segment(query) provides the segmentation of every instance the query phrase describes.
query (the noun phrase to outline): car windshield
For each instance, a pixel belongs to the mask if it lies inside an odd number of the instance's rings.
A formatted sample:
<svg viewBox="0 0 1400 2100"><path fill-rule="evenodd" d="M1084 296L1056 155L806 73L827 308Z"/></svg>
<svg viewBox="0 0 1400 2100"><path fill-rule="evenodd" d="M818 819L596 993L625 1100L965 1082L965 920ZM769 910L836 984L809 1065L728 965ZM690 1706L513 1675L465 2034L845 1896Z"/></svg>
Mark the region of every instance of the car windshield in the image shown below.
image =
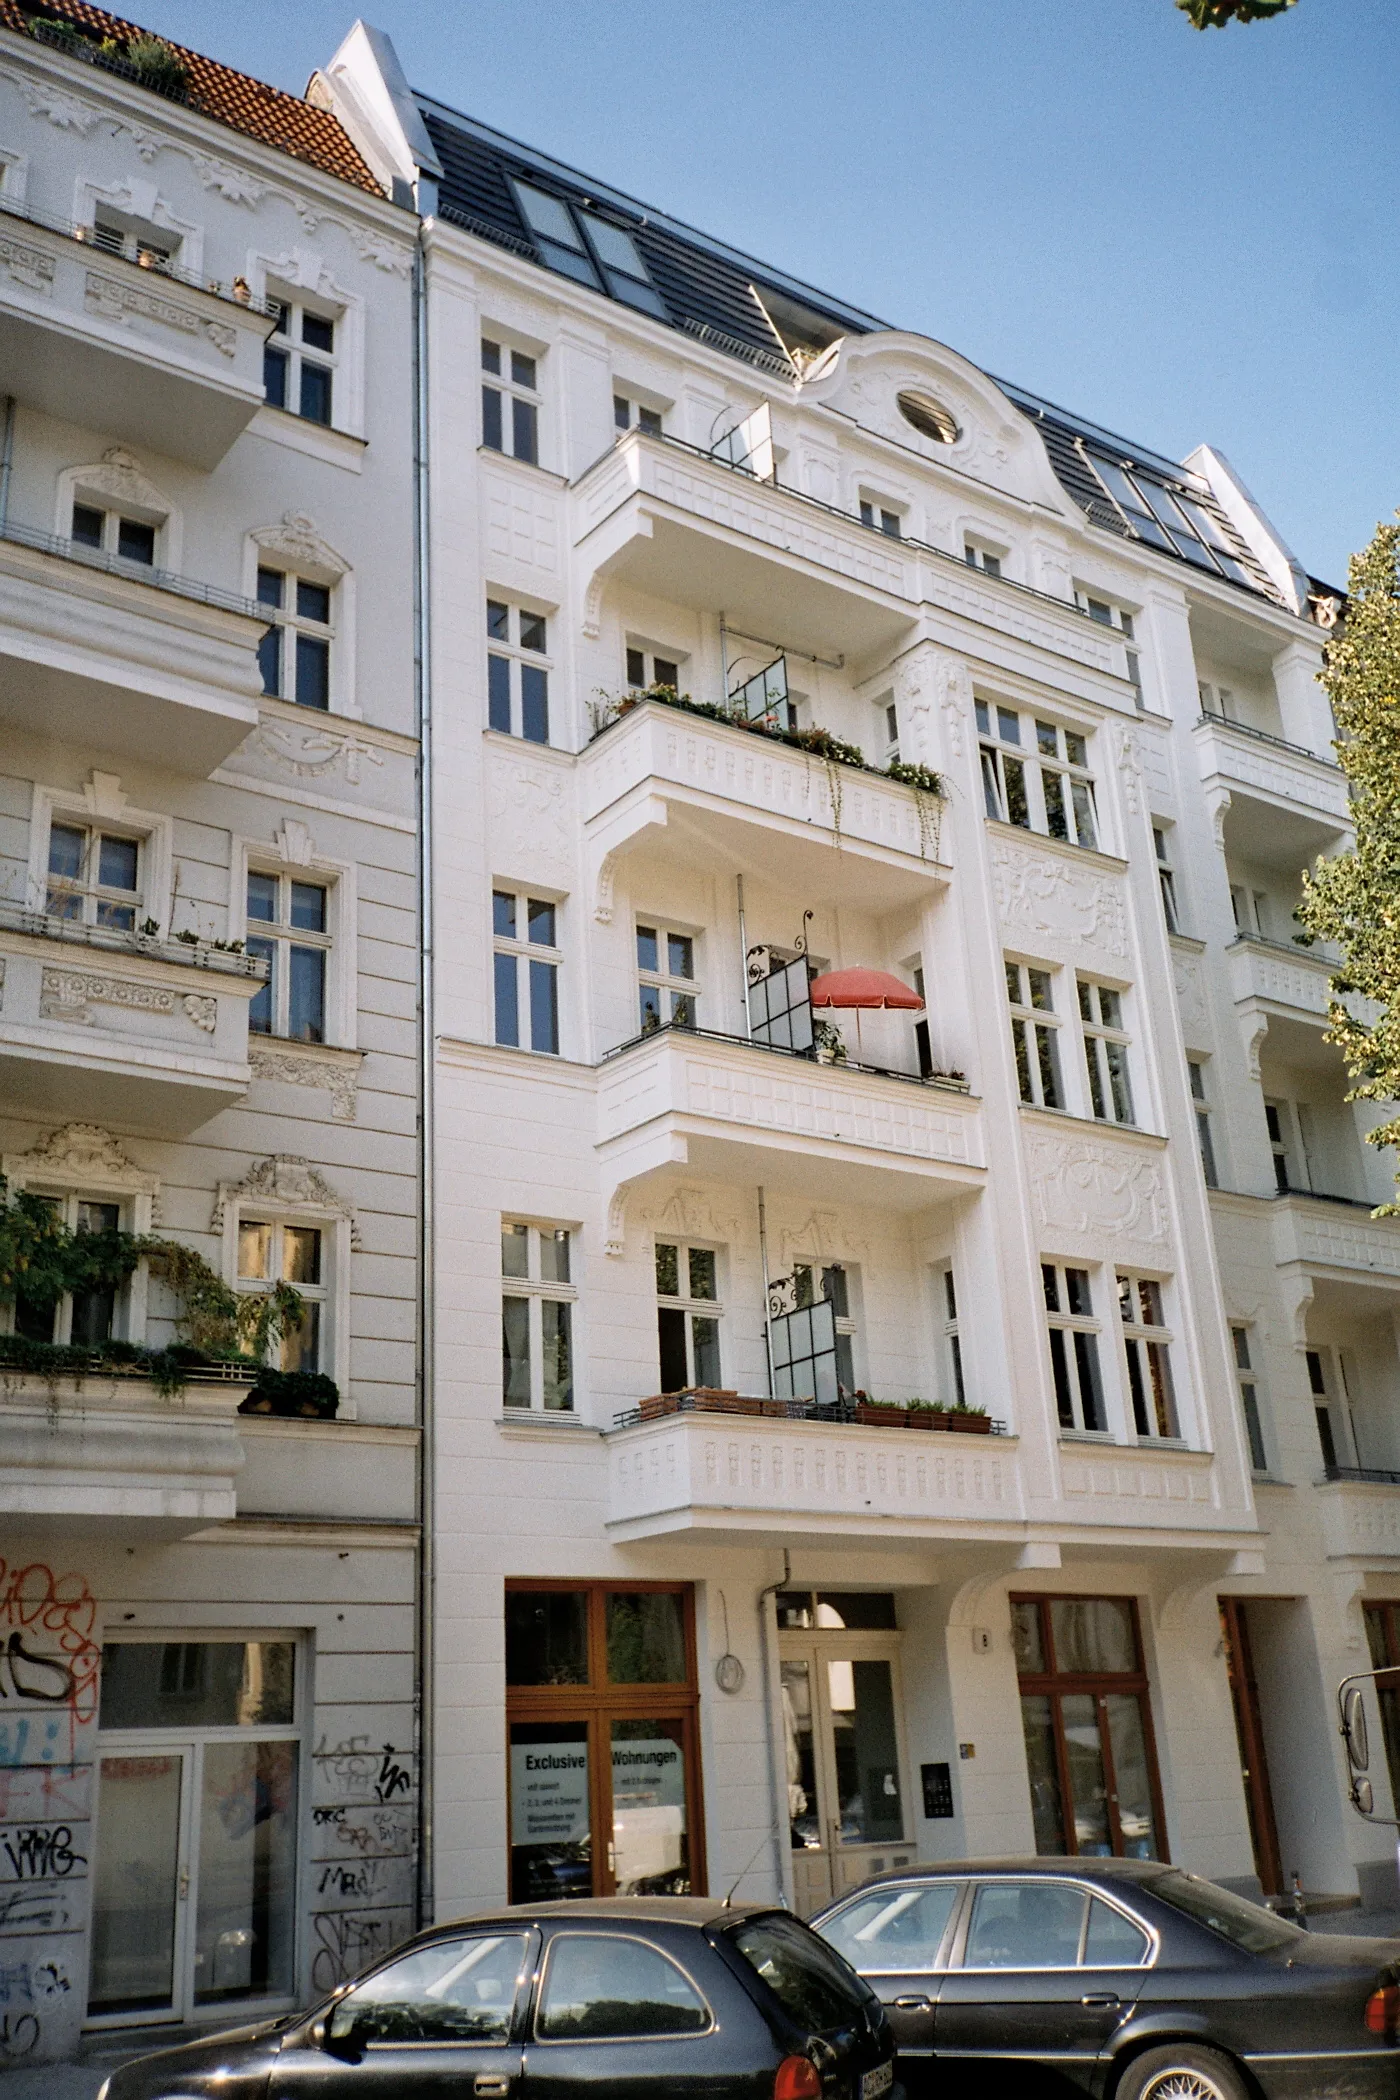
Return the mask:
<svg viewBox="0 0 1400 2100"><path fill-rule="evenodd" d="M1152 1895L1217 1933L1235 1947L1247 1952L1263 1955L1290 1947L1301 1937L1301 1929L1251 1901L1231 1893L1198 1876L1174 1869L1152 1879L1147 1885Z"/></svg>
<svg viewBox="0 0 1400 2100"><path fill-rule="evenodd" d="M797 2025L810 2033L823 2033L849 2026L871 1994L870 1990L839 1955L796 1919L785 1916L768 1916L740 1924L729 1933L730 1941Z"/></svg>

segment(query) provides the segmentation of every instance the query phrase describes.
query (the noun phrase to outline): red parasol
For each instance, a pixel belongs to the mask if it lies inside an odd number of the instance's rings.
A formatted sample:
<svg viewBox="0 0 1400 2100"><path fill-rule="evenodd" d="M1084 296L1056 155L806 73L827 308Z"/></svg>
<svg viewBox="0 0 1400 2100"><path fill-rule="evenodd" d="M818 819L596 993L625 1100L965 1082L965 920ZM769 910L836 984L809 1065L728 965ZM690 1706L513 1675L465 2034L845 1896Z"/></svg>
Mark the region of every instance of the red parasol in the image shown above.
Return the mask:
<svg viewBox="0 0 1400 2100"><path fill-rule="evenodd" d="M886 1009L923 1011L925 1002L916 992L890 973L865 967L856 967L822 973L811 982L810 994L813 1007L873 1010Z"/></svg>

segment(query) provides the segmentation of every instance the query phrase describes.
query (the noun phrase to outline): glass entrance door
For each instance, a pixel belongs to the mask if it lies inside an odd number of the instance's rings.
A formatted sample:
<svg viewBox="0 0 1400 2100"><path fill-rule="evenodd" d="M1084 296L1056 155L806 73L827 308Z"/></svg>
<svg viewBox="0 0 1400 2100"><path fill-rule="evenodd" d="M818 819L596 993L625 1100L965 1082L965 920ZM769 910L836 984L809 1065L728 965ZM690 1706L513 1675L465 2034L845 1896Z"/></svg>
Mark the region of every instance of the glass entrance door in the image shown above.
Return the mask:
<svg viewBox="0 0 1400 2100"><path fill-rule="evenodd" d="M795 1906L804 1916L874 1873L908 1863L906 1802L897 1715L900 1707L895 1645L872 1640L796 1642L783 1637L781 1673Z"/></svg>
<svg viewBox="0 0 1400 2100"><path fill-rule="evenodd" d="M182 1747L146 1754L104 1756L100 1761L101 1826L95 1876L89 2007L92 2017L175 2015L179 1978L182 1973L188 1889L187 1847L185 1840L187 1751Z"/></svg>

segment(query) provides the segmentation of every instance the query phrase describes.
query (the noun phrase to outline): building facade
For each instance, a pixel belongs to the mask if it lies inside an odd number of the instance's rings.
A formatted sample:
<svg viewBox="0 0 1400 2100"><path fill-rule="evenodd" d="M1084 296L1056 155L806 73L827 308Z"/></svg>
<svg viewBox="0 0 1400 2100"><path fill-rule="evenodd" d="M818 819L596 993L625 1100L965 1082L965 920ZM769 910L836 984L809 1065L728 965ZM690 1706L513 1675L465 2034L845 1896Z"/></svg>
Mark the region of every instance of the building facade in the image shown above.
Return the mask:
<svg viewBox="0 0 1400 2100"><path fill-rule="evenodd" d="M1308 579L1219 452L1171 462L988 376L951 349L853 310L407 88L387 45L357 30L320 85L382 181L410 185L423 216L432 712L435 1043L433 1866L438 1916L510 1894L735 1887L810 1908L869 1872L917 1858L1060 1849L1167 1856L1243 1888L1394 1900L1389 1842L1350 1811L1334 1720L1335 1682L1393 1644L1400 1572L1395 1436L1397 1225L1367 1215L1390 1187L1323 1032L1328 959L1292 940L1302 866L1347 840L1347 802L1318 668L1338 598Z"/></svg>
<svg viewBox="0 0 1400 2100"><path fill-rule="evenodd" d="M418 1188L417 821L412 470L412 214L388 200L333 116L77 5L3 6L0 19L0 1157L8 1192L117 1262L54 1296L22 1278L0 1322L0 2063L68 2054L79 2040L302 2003L414 1925ZM273 1346L271 1379L162 1354L197 1335L173 1245L201 1256L217 1287L256 1300L291 1281L302 1309ZM138 1263L119 1259L126 1234L147 1236Z"/></svg>

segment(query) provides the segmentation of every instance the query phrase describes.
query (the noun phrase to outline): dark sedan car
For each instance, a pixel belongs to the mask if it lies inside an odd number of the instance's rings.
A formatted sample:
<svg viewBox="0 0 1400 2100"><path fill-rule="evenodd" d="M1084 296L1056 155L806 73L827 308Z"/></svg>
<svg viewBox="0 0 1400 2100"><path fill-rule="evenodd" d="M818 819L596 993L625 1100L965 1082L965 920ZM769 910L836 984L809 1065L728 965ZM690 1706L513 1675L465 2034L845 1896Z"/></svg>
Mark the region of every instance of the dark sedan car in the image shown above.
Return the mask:
<svg viewBox="0 0 1400 2100"><path fill-rule="evenodd" d="M879 1992L895 2029L900 2076L913 2094L935 2085L941 2100L961 2092L1114 2096L1113 2100L1318 2100L1399 2100L1400 1942L1311 1933L1199 1877L1159 1863L1075 1858L961 1862L900 1872L867 1883L812 1922Z"/></svg>
<svg viewBox="0 0 1400 2100"><path fill-rule="evenodd" d="M674 2100L894 2100L893 2037L877 1995L807 1927L782 1910L678 1898L589 1900L514 1908L422 1933L310 2014L241 2029L123 2067L107 2082L104 2100L467 2100L650 2100L661 2091Z"/></svg>

